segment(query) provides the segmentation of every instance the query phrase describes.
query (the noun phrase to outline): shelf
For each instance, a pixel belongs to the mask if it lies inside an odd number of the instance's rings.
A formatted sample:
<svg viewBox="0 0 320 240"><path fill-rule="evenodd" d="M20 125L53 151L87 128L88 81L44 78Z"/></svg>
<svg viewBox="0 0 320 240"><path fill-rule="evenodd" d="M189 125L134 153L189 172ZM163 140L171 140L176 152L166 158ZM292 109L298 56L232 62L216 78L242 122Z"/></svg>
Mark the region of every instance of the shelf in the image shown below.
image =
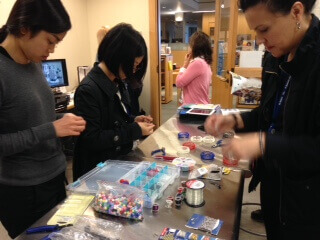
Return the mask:
<svg viewBox="0 0 320 240"><path fill-rule="evenodd" d="M161 94L161 103L165 103L164 104L171 102L173 99L173 80L172 67L173 59L172 55L161 55L161 76L160 74L161 80L161 89L165 88L164 89L164 93Z"/></svg>
<svg viewBox="0 0 320 240"><path fill-rule="evenodd" d="M237 108L242 108L253 109L257 107L258 106L260 105L250 104L237 104Z"/></svg>

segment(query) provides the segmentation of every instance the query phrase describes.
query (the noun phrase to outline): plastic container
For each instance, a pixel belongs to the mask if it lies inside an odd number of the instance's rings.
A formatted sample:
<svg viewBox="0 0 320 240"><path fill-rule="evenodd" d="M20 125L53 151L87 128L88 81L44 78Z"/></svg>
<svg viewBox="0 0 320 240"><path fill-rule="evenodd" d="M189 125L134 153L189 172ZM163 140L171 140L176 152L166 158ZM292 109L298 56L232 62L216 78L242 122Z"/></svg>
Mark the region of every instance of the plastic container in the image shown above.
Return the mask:
<svg viewBox="0 0 320 240"><path fill-rule="evenodd" d="M183 157L188 158L190 154L190 148L185 146L181 146L177 148L177 154L179 157Z"/></svg>
<svg viewBox="0 0 320 240"><path fill-rule="evenodd" d="M193 142L196 143L201 143L202 141L202 137L200 136L193 136L189 139Z"/></svg>
<svg viewBox="0 0 320 240"><path fill-rule="evenodd" d="M132 186L139 188L145 192L144 207L152 208L155 200L161 198L165 189L175 181L173 180L180 175L180 168L175 166L170 166L163 164L153 163L144 161L142 162L133 162L109 160L103 163L102 163L94 169L80 178L75 182L67 186L67 190L74 192L88 193L94 195L98 192L99 188L97 181L99 180L115 182L125 182Z"/></svg>
<svg viewBox="0 0 320 240"><path fill-rule="evenodd" d="M187 147L191 150L189 151L192 151L196 150L196 144L192 142L188 141L188 142L183 143L183 146Z"/></svg>
<svg viewBox="0 0 320 240"><path fill-rule="evenodd" d="M213 144L215 142L215 138L212 136L204 136L202 139L202 144L205 145L209 146Z"/></svg>
<svg viewBox="0 0 320 240"><path fill-rule="evenodd" d="M190 135L188 132L179 132L178 135L178 139L183 142L188 141L189 141Z"/></svg>
<svg viewBox="0 0 320 240"><path fill-rule="evenodd" d="M209 151L205 151L201 152L200 156L202 161L208 163L213 162L215 158L215 154L213 152Z"/></svg>
<svg viewBox="0 0 320 240"><path fill-rule="evenodd" d="M223 165L230 167L233 167L238 166L239 160L235 158L234 157L232 153L229 153L225 156L223 156Z"/></svg>

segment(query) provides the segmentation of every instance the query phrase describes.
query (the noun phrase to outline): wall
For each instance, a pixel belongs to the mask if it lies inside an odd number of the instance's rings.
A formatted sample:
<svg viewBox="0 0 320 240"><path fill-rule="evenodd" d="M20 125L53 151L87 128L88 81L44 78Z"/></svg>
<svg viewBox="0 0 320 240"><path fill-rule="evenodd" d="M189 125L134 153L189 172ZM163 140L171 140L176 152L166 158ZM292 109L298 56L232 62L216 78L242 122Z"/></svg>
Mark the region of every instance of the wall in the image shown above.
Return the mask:
<svg viewBox="0 0 320 240"><path fill-rule="evenodd" d="M50 59L61 58L66 58L68 74L69 78L69 87L67 88L69 91L75 89L78 85L77 66L92 65L93 61L90 56L89 45L89 39L87 31L88 27L87 4L87 0L62 0L63 3L71 18L72 28L67 34L63 41L56 48L54 53L50 55Z"/></svg>
<svg viewBox="0 0 320 240"><path fill-rule="evenodd" d="M8 17L11 9L15 1L16 0L0 0L0 26L4 25L5 24Z"/></svg>
<svg viewBox="0 0 320 240"><path fill-rule="evenodd" d="M313 12L319 19L320 17L320 0L317 0L315 4L315 6L313 10Z"/></svg>
<svg viewBox="0 0 320 240"><path fill-rule="evenodd" d="M117 23L124 22L132 24L134 28L140 32L144 38L147 44L149 50L149 5L148 0L138 0L140 1L124 0L111 1L101 0L87 0L88 16L88 23L89 27L88 32L90 44L90 55L93 62L95 58L98 46L96 37L96 33L99 28L104 25L108 25L111 27L117 24ZM150 65L148 68L144 81L144 86L142 94L140 98L140 104L143 109L148 113L150 113L150 105L151 101L150 94Z"/></svg>

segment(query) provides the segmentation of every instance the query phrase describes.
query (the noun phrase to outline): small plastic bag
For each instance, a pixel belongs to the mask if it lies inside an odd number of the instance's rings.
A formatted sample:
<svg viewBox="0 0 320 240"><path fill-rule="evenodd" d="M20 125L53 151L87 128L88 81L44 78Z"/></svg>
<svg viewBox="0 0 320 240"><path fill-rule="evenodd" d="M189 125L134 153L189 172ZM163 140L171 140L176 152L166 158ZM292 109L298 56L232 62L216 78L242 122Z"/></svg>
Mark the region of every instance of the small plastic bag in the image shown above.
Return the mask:
<svg viewBox="0 0 320 240"><path fill-rule="evenodd" d="M47 238L47 239L54 240L97 240L99 239L95 237L88 233L82 231L74 227L67 227L69 228L64 228L60 231L51 233Z"/></svg>
<svg viewBox="0 0 320 240"><path fill-rule="evenodd" d="M202 176L206 174L211 172L212 171L218 171L219 169L218 165L214 164L207 164L209 165L204 165L203 167L195 169L191 171L188 177L188 179L194 179Z"/></svg>
<svg viewBox="0 0 320 240"><path fill-rule="evenodd" d="M232 76L232 81L233 81L231 90L231 94L238 96L244 99L246 103L252 103L256 104L260 102L261 96L261 87L262 83L261 80L254 78L246 78L238 75L232 72L230 72Z"/></svg>
<svg viewBox="0 0 320 240"><path fill-rule="evenodd" d="M107 236L109 240L117 240L121 239L121 234L123 229L123 225L122 224L103 219L100 219L88 216L79 216L76 220L76 222L75 227L80 230L88 233L94 236Z"/></svg>
<svg viewBox="0 0 320 240"><path fill-rule="evenodd" d="M118 240L122 239L121 235L123 228L122 224L109 221L110 220L99 219L87 216L78 216L74 226L70 227L63 228L61 231L52 233L47 237L52 240L102 240L100 239L109 240Z"/></svg>
<svg viewBox="0 0 320 240"><path fill-rule="evenodd" d="M141 190L135 187L126 184L122 184L114 182L98 181L99 186L99 190L96 195L93 205L93 208L98 212L104 213L117 216L139 220L143 220L143 201L145 193Z"/></svg>

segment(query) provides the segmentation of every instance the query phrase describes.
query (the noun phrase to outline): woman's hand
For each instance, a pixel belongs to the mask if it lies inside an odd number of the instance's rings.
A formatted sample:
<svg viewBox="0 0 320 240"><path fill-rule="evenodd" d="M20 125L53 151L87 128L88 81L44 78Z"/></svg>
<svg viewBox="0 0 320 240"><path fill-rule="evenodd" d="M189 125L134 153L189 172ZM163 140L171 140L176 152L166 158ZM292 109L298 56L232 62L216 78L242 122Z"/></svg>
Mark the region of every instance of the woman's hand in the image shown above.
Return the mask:
<svg viewBox="0 0 320 240"><path fill-rule="evenodd" d="M216 137L221 135L226 132L233 130L235 125L235 121L232 115L225 115L227 116L213 114L207 118L204 125L205 129L205 132L212 135Z"/></svg>
<svg viewBox="0 0 320 240"><path fill-rule="evenodd" d="M191 52L188 52L185 56L184 60L184 64L183 67L186 68L187 68L192 58L192 56Z"/></svg>
<svg viewBox="0 0 320 240"><path fill-rule="evenodd" d="M148 116L142 115L138 116L133 120L136 122L144 122L151 123L153 122L153 118L149 115Z"/></svg>
<svg viewBox="0 0 320 240"><path fill-rule="evenodd" d="M228 156L229 154L233 156L234 158L239 160L242 159L254 160L262 155L259 139L259 133L249 133L247 134L241 134L236 136L235 138L225 141L223 146L222 148L222 152L223 156ZM263 141L263 145L261 146L265 146L264 143L264 134L262 140Z"/></svg>
<svg viewBox="0 0 320 240"><path fill-rule="evenodd" d="M67 113L61 118L53 122L57 137L74 136L79 136L81 132L85 129L86 122L82 117L78 116L75 115L71 113Z"/></svg>
<svg viewBox="0 0 320 240"><path fill-rule="evenodd" d="M145 136L147 136L153 133L153 129L155 125L151 123L143 122L137 122L137 123L140 127L142 131L142 135Z"/></svg>

